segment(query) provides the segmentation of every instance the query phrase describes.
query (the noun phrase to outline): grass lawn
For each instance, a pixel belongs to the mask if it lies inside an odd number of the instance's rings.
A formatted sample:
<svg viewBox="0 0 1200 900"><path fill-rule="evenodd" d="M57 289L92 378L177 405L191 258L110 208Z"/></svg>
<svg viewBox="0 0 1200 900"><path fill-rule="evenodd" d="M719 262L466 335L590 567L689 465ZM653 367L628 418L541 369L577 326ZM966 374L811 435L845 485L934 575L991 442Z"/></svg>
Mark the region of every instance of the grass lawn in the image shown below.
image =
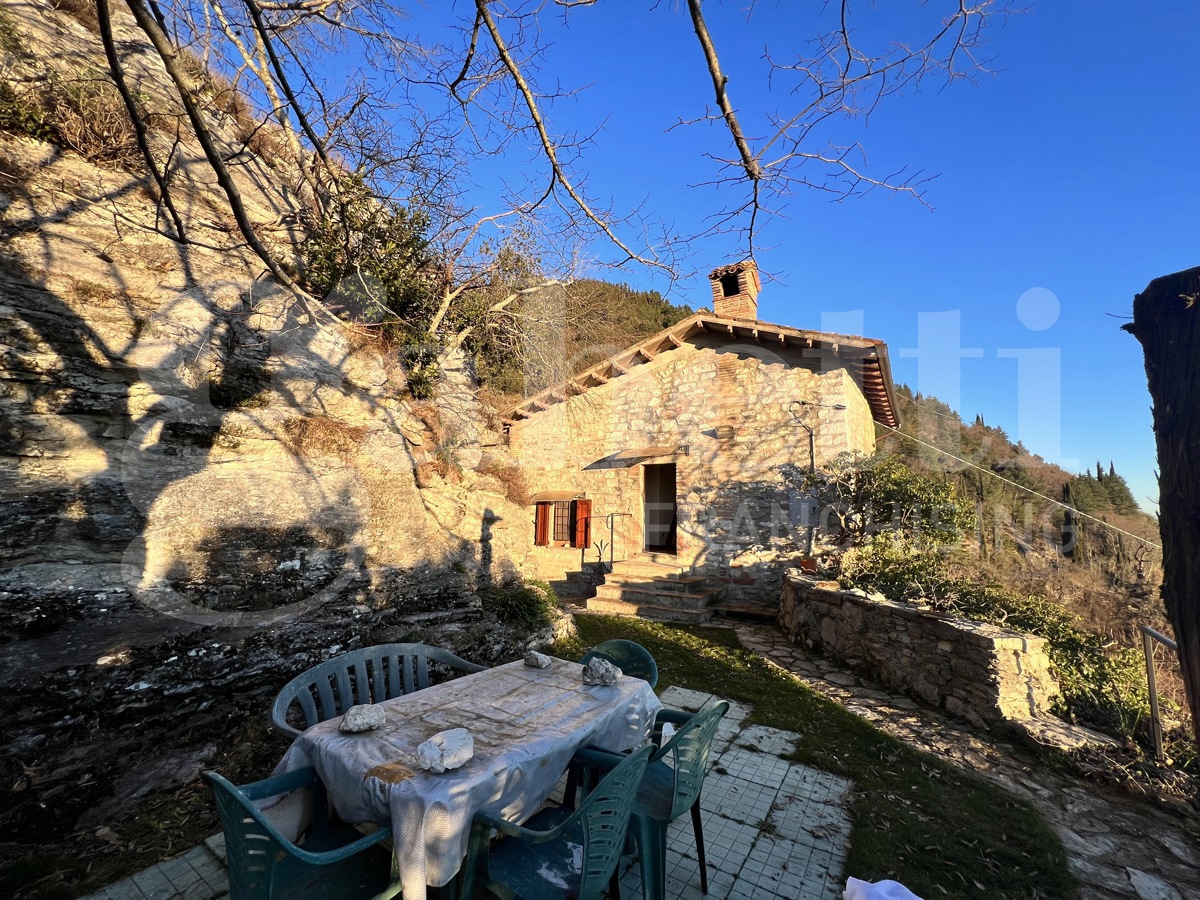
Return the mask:
<svg viewBox="0 0 1200 900"><path fill-rule="evenodd" d="M1074 898L1079 895L1060 842L1031 806L979 777L909 747L877 729L741 646L731 629L674 627L621 618L578 616L577 623L582 644L556 647L556 654L576 659L585 648L610 638L625 637L641 643L654 655L660 670L659 692L673 685L707 692L754 706L749 722L795 732L801 736L793 759L854 780L850 813L853 824L846 873L868 881L895 879L926 900L943 897L998 898Z"/></svg>

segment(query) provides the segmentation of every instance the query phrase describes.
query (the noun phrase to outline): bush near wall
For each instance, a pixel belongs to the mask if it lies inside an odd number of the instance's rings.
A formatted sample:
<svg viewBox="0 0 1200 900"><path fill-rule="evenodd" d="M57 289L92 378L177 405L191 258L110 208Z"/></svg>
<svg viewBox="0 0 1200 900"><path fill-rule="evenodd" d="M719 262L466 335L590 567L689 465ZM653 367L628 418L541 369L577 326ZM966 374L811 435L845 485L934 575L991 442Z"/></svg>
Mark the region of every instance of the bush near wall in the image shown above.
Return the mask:
<svg viewBox="0 0 1200 900"><path fill-rule="evenodd" d="M1145 737L1149 726L1149 699L1142 656L1133 648L1113 646L1109 637L1082 629L1077 617L1056 603L1039 597L1022 595L994 584L975 584L956 582L953 586L956 610L971 618L1044 637L1062 689L1056 713L1066 720L1091 724L1126 737Z"/></svg>

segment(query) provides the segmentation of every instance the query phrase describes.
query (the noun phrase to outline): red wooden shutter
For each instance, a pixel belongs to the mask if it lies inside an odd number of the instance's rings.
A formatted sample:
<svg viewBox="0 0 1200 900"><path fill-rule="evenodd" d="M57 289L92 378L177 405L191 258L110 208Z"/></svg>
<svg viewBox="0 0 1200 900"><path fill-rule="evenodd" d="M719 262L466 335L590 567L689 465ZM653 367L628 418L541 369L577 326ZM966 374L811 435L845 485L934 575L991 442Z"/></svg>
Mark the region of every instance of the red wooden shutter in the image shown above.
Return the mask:
<svg viewBox="0 0 1200 900"><path fill-rule="evenodd" d="M535 546L548 546L550 542L551 525L553 504L548 502L537 502L535 506Z"/></svg>
<svg viewBox="0 0 1200 900"><path fill-rule="evenodd" d="M575 548L589 549L591 545L591 522L590 518L591 512L591 501L587 499L579 499L572 502L573 524L571 546Z"/></svg>

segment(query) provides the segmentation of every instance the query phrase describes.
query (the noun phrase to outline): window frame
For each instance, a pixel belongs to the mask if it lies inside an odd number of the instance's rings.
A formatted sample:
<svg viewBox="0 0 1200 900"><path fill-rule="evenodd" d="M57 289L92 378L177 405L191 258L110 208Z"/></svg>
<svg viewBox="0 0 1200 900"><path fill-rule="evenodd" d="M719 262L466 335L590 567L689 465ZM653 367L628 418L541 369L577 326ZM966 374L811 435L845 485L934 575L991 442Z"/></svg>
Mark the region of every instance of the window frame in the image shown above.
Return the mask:
<svg viewBox="0 0 1200 900"><path fill-rule="evenodd" d="M539 500L534 502L534 545L540 547L586 549L591 548L591 502L584 495L564 500Z"/></svg>
<svg viewBox="0 0 1200 900"><path fill-rule="evenodd" d="M559 546L570 545L574 531L573 500L557 500L552 502L550 540L552 546Z"/></svg>

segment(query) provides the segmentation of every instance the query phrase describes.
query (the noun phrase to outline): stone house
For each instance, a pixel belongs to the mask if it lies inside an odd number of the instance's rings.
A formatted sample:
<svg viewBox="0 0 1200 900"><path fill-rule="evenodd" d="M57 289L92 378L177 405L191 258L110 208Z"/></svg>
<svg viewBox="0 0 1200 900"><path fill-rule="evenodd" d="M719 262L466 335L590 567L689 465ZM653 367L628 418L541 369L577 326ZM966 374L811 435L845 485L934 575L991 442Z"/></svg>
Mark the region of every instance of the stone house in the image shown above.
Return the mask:
<svg viewBox="0 0 1200 900"><path fill-rule="evenodd" d="M701 311L510 409L506 419L510 449L534 494L528 522L539 576L554 581L585 570L603 571L600 562L616 564L589 607L624 612L632 602L645 614L674 619L707 619L716 600L735 605L778 602L781 583L781 555L803 549L809 511L795 487L805 471L848 451L869 454L875 450L875 422L898 426L886 344L868 338L803 330L757 320L760 281L754 262L746 261L710 273L714 312Z"/></svg>

